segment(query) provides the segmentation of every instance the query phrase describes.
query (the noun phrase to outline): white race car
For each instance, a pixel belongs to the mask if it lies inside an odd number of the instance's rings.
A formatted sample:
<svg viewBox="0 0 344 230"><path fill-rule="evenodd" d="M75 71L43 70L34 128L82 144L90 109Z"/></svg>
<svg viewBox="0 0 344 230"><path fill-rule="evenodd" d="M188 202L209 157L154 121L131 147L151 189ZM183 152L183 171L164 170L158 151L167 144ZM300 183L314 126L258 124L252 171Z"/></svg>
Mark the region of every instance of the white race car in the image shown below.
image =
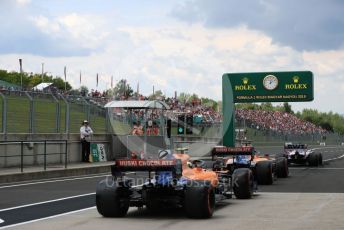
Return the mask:
<svg viewBox="0 0 344 230"><path fill-rule="evenodd" d="M314 150L308 148L306 144L301 144L285 143L284 148L284 157L286 157L289 165L290 163L299 164L308 164L309 166L313 166L318 167L316 166L322 165L323 162L321 153L314 152Z"/></svg>

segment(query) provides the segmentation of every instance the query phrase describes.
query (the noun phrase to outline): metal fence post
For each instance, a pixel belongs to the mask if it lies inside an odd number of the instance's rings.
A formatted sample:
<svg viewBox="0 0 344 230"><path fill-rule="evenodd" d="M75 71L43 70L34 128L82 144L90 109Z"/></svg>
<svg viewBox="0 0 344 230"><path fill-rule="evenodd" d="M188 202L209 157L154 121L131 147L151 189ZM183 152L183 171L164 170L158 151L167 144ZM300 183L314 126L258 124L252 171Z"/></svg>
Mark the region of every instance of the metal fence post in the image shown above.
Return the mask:
<svg viewBox="0 0 344 230"><path fill-rule="evenodd" d="M46 167L47 169L46 165L47 161L46 163L47 159L46 146L47 143L46 142L48 141L44 140L44 171L46 171Z"/></svg>
<svg viewBox="0 0 344 230"><path fill-rule="evenodd" d="M24 154L23 151L24 153L24 148L23 143L24 145L23 141L19 142L21 143L21 173L23 173L23 169L24 159Z"/></svg>
<svg viewBox="0 0 344 230"><path fill-rule="evenodd" d="M56 97L51 93L51 94L53 98L56 103L55 118L55 127L56 133L60 133L60 117L61 113L60 104Z"/></svg>
<svg viewBox="0 0 344 230"><path fill-rule="evenodd" d="M29 98L30 102L30 107L29 122L29 133L33 133L34 131L34 102L32 97L25 91L26 92L24 92L27 97Z"/></svg>
<svg viewBox="0 0 344 230"><path fill-rule="evenodd" d="M105 131L106 133L110 133L110 128L109 130L110 124L110 118L108 113L109 111L109 109L105 109Z"/></svg>
<svg viewBox="0 0 344 230"><path fill-rule="evenodd" d="M61 95L62 100L64 101L66 105L65 118L65 133L67 134L69 133L70 117L70 107L68 101Z"/></svg>
<svg viewBox="0 0 344 230"><path fill-rule="evenodd" d="M67 157L68 151L68 140L65 140L65 168L67 168L67 164L68 156Z"/></svg>
<svg viewBox="0 0 344 230"><path fill-rule="evenodd" d="M0 91L0 96L1 96L3 100L2 109L2 133L6 134L7 130L7 99Z"/></svg>

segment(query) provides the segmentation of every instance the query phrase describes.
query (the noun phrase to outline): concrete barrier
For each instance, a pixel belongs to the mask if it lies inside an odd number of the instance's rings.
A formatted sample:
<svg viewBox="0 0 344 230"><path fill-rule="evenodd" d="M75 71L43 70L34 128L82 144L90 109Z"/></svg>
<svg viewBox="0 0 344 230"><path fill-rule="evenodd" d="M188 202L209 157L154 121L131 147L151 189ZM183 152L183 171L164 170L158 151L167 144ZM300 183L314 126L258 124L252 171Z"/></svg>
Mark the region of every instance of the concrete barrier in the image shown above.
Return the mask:
<svg viewBox="0 0 344 230"><path fill-rule="evenodd" d="M7 134L5 135L0 135L0 167L18 167L21 163L21 145L19 142L15 143L7 142L10 141L26 141L23 145L23 163L25 166L38 165L43 165L44 163L44 141L47 141L46 150L47 155L46 160L46 164L63 164L65 161L65 143L61 142L55 142L53 141L67 140L67 163L81 162L81 147L79 134ZM104 144L106 152L111 155L110 150L111 136L106 134L95 134L92 139L92 143L100 143Z"/></svg>

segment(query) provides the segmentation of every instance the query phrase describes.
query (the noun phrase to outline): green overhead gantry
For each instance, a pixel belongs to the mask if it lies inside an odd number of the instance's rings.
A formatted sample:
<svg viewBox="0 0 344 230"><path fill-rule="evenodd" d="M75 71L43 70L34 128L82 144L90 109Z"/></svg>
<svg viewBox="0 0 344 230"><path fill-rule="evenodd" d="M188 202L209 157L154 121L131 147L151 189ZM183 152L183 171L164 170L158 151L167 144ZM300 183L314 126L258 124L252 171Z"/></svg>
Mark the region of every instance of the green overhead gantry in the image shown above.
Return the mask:
<svg viewBox="0 0 344 230"><path fill-rule="evenodd" d="M235 126L234 122L235 110L235 103L273 102L298 102L311 101L314 99L313 78L313 73L309 71L296 71L292 72L266 72L244 73L227 73L222 76L223 112L223 145L231 147L235 147Z"/></svg>

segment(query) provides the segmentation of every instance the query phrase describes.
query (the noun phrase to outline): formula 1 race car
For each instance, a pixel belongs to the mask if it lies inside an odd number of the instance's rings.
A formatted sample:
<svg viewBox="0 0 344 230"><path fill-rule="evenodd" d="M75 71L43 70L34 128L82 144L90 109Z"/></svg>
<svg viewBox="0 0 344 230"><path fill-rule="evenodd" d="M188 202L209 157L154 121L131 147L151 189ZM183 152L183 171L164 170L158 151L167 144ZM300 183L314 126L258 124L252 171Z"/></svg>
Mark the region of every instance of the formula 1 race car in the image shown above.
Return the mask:
<svg viewBox="0 0 344 230"><path fill-rule="evenodd" d="M212 153L212 161L219 158L220 155L227 168L235 167L248 168L252 170L255 179L258 184L265 185L271 185L276 177L284 178L289 175L289 171L287 161L285 157L272 158L268 155L261 156L257 154L257 152L254 147L250 146L243 146L245 147L228 148L220 154L216 152L216 147ZM233 159L231 151L238 151ZM241 152L239 151L241 148Z"/></svg>
<svg viewBox="0 0 344 230"><path fill-rule="evenodd" d="M235 168L228 169L219 164L216 170L210 170L204 169L204 161L200 160L196 160L190 161L190 157L186 154L177 153L172 154L167 149L159 153L159 159L154 160L150 159L123 159L115 160L115 164L111 166L112 176L100 181L97 186L96 195L96 204L98 212L105 217L122 217L126 215L129 207L141 207L146 206L147 209L152 210L163 207L175 207L184 208L186 215L192 218L208 218L212 216L214 211L215 203L225 199L231 198L233 191L237 198L251 198L253 191L253 175L251 170L247 168ZM148 172L147 181L140 185L133 186L132 181L127 180L124 173L128 171L144 171Z"/></svg>
<svg viewBox="0 0 344 230"><path fill-rule="evenodd" d="M314 152L314 150L310 149L307 148L309 147L305 144L301 144L285 143L284 147L284 151L283 155L287 158L288 162L288 164L292 163L297 164L301 164L305 165L307 164L310 166L314 166L316 167L322 165L323 162L321 153Z"/></svg>
<svg viewBox="0 0 344 230"><path fill-rule="evenodd" d="M256 167L258 168L257 173L259 172L263 172L264 170L259 169L267 167L270 168L270 164L271 162L272 168L273 178L284 178L288 177L289 173L289 169L287 159L284 157L280 157L274 158L267 154L263 155L260 155L254 150L255 153L253 157L253 161L256 162ZM272 184L273 180L269 179L272 177L267 177L263 176L260 174L257 175L258 184ZM262 163L264 162L268 162L270 163Z"/></svg>

